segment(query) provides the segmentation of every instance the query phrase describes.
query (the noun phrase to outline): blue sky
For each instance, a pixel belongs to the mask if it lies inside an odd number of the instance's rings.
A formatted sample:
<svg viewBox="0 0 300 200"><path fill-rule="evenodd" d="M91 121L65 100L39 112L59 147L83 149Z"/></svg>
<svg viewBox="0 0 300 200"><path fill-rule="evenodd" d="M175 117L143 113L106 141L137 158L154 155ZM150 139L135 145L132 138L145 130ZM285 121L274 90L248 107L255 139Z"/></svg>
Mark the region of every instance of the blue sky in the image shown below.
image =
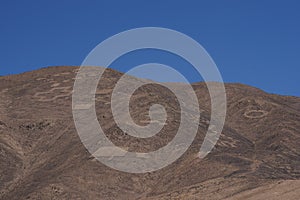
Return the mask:
<svg viewBox="0 0 300 200"><path fill-rule="evenodd" d="M85 1L69 0L46 1L34 0L28 1L2 0L0 7L0 75L13 74L54 65L79 65L91 50L102 41L115 34L132 28L152 26L170 28L186 34L200 43L209 53L219 68L225 82L238 82L258 87L268 92L287 95L300 96L300 11L300 3L296 0L277 1L273 0L256 0L242 1L238 0L182 1L157 0L147 1L97 1L93 0ZM150 62L160 62L174 66L184 65L183 61L158 51L143 51L117 60L113 67L124 72L134 65ZM181 67L182 71L188 76L190 81L200 81L201 77L196 75L186 67Z"/></svg>

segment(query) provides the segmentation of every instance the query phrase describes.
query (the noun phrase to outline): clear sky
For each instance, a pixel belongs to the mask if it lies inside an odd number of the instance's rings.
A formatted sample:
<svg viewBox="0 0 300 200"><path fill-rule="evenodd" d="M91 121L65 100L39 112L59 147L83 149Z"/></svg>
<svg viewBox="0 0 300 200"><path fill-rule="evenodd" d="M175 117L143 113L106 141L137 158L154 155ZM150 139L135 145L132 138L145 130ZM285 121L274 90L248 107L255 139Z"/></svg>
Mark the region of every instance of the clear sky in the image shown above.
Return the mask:
<svg viewBox="0 0 300 200"><path fill-rule="evenodd" d="M28 1L2 0L0 4L0 75L13 74L54 65L80 65L84 58L98 43L115 34L133 28L150 26L170 28L185 33L200 43L208 52L217 64L225 82L238 82L258 87L268 92L287 95L300 96L300 1L294 0L250 0L246 1L234 0L184 1L166 0L138 1L129 0L111 1L89 0L82 1L72 0L56 0L48 1L34 0ZM150 51L148 52L139 52L135 55L130 55L126 58L117 60L113 67L122 71L127 71L126 67L131 67L144 62L160 62L171 65L185 64L181 61L159 51ZM201 81L199 76L191 76L190 81ZM191 75L194 73L182 67L187 75Z"/></svg>

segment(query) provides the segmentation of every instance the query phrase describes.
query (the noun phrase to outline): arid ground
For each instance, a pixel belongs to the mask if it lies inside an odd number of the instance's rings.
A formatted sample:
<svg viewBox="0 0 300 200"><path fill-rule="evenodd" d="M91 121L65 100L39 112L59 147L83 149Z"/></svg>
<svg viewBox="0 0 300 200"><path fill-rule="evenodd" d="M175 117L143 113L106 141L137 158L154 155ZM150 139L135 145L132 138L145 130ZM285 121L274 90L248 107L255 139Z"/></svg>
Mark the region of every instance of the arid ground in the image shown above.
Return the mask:
<svg viewBox="0 0 300 200"><path fill-rule="evenodd" d="M220 138L212 152L203 159L199 159L198 153L210 121L210 98L205 83L194 83L193 87L199 99L201 114L197 136L193 143L183 156L172 164L158 171L141 174L124 173L110 168L93 158L81 142L75 128L72 113L72 89L78 67L51 67L16 75L0 77L0 200L39 199L147 199L233 199L294 200L300 198L300 98L270 94L256 88L240 84L226 84L227 101L227 113L225 125ZM148 110L150 105L158 102L165 106L168 115L166 124L159 134L151 138L143 139L130 136L120 130L113 119L110 103L112 89L122 74L108 69L99 83L96 95L96 107L98 120L107 136L114 144L131 151L146 152L155 150L167 144L174 136L179 125L180 113L178 102L169 90L155 84L143 86L135 92L130 102L131 116L137 124L144 125L149 121ZM179 89L181 84L174 83Z"/></svg>

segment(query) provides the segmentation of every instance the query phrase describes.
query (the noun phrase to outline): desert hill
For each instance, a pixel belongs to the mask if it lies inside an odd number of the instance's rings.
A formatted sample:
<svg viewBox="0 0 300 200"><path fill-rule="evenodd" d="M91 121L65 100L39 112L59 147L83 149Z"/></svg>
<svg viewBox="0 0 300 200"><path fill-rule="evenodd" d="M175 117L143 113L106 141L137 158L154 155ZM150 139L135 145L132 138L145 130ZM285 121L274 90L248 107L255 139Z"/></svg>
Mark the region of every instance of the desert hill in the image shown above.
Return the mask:
<svg viewBox="0 0 300 200"><path fill-rule="evenodd" d="M132 174L118 171L108 167L91 157L81 142L75 128L72 113L72 89L78 67L50 67L22 74L0 77L0 199L156 199L297 199L300 194L300 98L270 94L256 88L240 84L226 84L227 102L227 113L225 126L217 144L211 153L203 159L199 159L198 153L210 120L210 99L205 83L194 83L193 87L199 99L201 114L198 132L193 144L181 158L172 164L158 171L142 174ZM149 120L147 113L150 105L159 102L164 106L168 114L167 123L160 133L152 138L145 139L135 138L123 133L114 122L110 107L111 94L114 86L122 74L113 70L106 70L103 79L98 86L96 97L97 117L107 137L117 145L131 151L146 152L157 149L167 144L174 136L179 125L180 114L177 101L170 91L156 84L146 85L137 90L131 100L131 116L137 124L146 124ZM180 89L181 83L175 86Z"/></svg>

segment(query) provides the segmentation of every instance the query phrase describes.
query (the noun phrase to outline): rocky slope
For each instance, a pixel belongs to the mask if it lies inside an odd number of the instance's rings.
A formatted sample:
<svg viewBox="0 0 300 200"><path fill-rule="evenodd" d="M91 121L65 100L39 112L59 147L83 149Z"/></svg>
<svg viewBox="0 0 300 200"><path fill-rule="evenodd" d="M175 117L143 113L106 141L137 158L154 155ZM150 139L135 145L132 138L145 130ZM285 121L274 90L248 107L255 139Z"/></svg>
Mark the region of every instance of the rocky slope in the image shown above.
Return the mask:
<svg viewBox="0 0 300 200"><path fill-rule="evenodd" d="M221 136L216 146L208 156L201 160L197 156L210 120L210 100L205 83L192 84L200 103L201 116L198 133L194 142L185 154L174 163L158 171L142 174L132 174L114 170L93 159L82 144L76 132L72 115L72 88L78 67L52 67L17 75L0 77L0 199L190 199L296 199L300 194L300 99L296 97L281 96L266 93L258 89L239 84L226 84L228 103L226 122ZM103 79L99 85L96 100L97 117L107 137L117 145L132 151L146 152L157 149L167 144L175 136L180 116L177 99L173 97L171 92L155 84L143 86L135 92L131 100L131 114L135 122L142 125L147 123L149 105L158 102L165 106L168 113L167 124L155 137L147 139L138 139L123 133L114 122L110 108L111 93L115 83L122 74L112 70L107 70Z"/></svg>

